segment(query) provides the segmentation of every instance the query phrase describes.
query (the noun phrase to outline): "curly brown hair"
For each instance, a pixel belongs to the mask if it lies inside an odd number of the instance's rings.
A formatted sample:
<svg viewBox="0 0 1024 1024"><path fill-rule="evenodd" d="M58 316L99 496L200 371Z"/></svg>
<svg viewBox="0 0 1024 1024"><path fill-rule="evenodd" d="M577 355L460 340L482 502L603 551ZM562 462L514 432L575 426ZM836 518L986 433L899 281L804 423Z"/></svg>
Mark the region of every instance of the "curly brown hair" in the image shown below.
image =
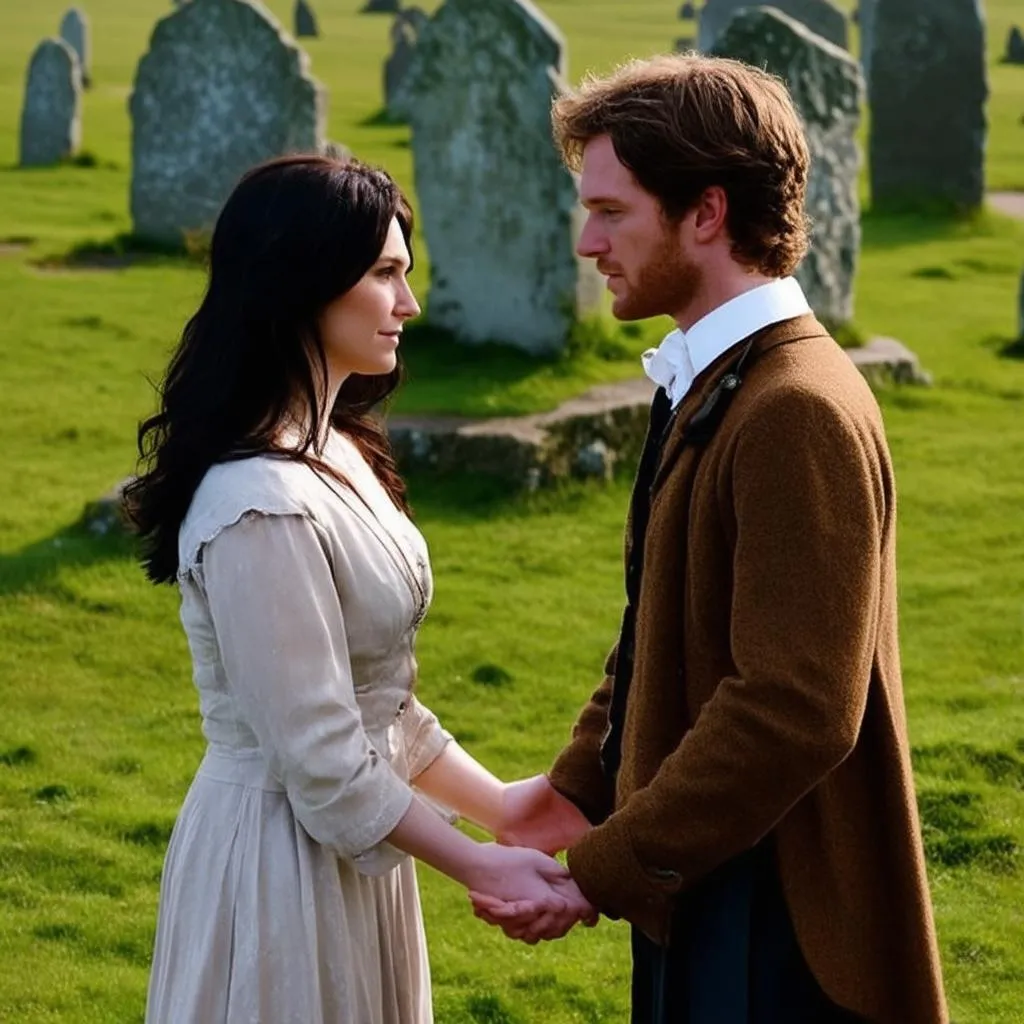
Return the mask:
<svg viewBox="0 0 1024 1024"><path fill-rule="evenodd" d="M632 172L640 186L657 198L668 221L676 221L692 208L708 186L722 186L728 198L727 226L735 259L770 277L790 275L806 252L809 226L803 213L810 156L801 123L785 84L767 72L735 60L691 54L675 54L628 62L607 78L587 77L577 92L556 100L552 116L555 139L569 168L580 170L585 144L600 136L609 135L619 161Z"/></svg>

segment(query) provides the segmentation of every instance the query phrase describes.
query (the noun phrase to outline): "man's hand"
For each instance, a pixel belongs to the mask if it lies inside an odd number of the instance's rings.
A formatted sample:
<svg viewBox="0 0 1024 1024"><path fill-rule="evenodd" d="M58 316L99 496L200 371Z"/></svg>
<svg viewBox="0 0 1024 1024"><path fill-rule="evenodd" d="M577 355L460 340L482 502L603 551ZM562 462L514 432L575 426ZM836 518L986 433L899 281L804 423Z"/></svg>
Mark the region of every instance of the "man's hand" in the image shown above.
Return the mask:
<svg viewBox="0 0 1024 1024"><path fill-rule="evenodd" d="M495 837L501 845L530 847L552 855L572 845L590 829L590 823L574 804L556 791L546 776L542 774L505 785L502 803L502 816Z"/></svg>
<svg viewBox="0 0 1024 1024"><path fill-rule="evenodd" d="M589 903L572 880L567 878L552 885L565 900L565 906L556 910L532 900L505 901L479 892L469 892L475 915L489 924L500 927L509 938L517 939L532 945L541 940L561 939L576 923L582 922L589 927L596 925L599 917L597 910Z"/></svg>

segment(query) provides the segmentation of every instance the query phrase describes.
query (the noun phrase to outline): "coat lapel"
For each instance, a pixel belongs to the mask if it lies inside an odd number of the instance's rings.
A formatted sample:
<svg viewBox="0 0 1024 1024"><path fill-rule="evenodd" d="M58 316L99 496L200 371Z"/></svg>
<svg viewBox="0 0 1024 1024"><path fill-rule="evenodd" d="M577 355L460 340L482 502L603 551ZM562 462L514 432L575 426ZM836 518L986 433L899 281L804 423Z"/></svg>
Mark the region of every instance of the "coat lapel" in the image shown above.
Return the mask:
<svg viewBox="0 0 1024 1024"><path fill-rule="evenodd" d="M689 472L689 466L694 463L701 449L699 445L687 444L687 427L694 416L704 405L726 371L735 362L746 343L754 337L753 351L747 365L744 377L753 371L757 360L766 352L780 345L816 337L829 337L828 333L812 314L806 314L766 328L737 342L700 373L674 413L667 429L667 434L651 488L652 498L681 458L684 464L679 467L679 472Z"/></svg>

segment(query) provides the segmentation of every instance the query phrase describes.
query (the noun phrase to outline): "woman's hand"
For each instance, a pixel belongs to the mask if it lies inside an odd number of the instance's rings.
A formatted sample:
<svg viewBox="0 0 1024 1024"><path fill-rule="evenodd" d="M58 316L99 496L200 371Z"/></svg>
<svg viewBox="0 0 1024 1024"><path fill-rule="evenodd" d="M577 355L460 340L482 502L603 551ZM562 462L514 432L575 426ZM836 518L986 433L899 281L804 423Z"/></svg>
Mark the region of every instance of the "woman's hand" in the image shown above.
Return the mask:
<svg viewBox="0 0 1024 1024"><path fill-rule="evenodd" d="M574 843L590 829L590 823L574 804L555 790L546 776L542 774L533 777L506 784L503 791L501 819L495 833L497 841L503 845L529 847L551 854L561 851Z"/></svg>
<svg viewBox="0 0 1024 1024"><path fill-rule="evenodd" d="M597 912L584 897L563 866L544 854L523 848L506 848L488 844L481 847L481 872L470 880L470 896L477 916L489 923L501 927L508 936L532 944L542 939L561 938L580 920L590 924L596 923Z"/></svg>

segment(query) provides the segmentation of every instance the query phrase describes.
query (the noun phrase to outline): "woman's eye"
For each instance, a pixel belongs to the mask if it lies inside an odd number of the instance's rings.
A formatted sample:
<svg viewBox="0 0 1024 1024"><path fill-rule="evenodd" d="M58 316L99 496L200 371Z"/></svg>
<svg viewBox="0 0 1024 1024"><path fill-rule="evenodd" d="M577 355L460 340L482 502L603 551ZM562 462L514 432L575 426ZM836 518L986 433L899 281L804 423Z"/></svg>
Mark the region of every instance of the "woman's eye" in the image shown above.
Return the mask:
<svg viewBox="0 0 1024 1024"><path fill-rule="evenodd" d="M396 268L392 266L387 266L382 268L378 272L378 276L385 278L389 278L394 276L396 272Z"/></svg>

